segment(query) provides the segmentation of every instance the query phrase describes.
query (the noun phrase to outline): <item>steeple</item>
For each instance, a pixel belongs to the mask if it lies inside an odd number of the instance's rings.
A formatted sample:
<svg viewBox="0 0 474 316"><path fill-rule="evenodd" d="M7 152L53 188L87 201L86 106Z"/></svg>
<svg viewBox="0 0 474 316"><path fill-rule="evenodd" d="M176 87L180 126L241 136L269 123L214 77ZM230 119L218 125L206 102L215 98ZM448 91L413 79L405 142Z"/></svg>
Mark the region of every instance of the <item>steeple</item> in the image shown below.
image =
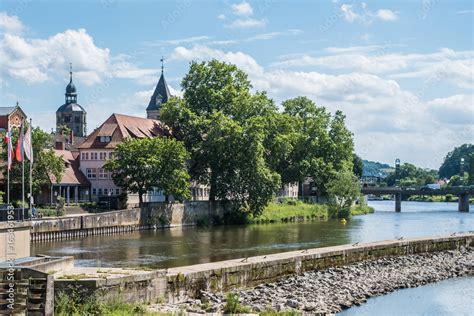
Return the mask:
<svg viewBox="0 0 474 316"><path fill-rule="evenodd" d="M159 79L158 83L151 98L147 108L147 117L151 119L159 119L159 113L163 104L167 102L171 98L171 94L169 90L168 86L164 77L164 57L160 58L161 64L161 75Z"/></svg>
<svg viewBox="0 0 474 316"><path fill-rule="evenodd" d="M70 63L70 81L66 88L65 100L66 104L75 103L77 103L77 93L76 88L72 80L72 63Z"/></svg>

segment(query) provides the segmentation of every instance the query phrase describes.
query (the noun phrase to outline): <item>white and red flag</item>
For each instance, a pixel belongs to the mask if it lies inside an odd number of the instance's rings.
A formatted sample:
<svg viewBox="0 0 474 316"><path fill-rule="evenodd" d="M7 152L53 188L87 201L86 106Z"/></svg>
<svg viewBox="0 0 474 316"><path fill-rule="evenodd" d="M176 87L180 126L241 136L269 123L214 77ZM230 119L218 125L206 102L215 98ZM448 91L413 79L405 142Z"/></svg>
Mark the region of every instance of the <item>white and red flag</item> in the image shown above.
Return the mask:
<svg viewBox="0 0 474 316"><path fill-rule="evenodd" d="M29 161L32 162L33 162L33 152L31 136L31 126L29 126L27 131L24 137L23 142L23 148L24 154Z"/></svg>
<svg viewBox="0 0 474 316"><path fill-rule="evenodd" d="M14 154L12 142L12 136L10 130L8 130L5 135L5 141L7 145L7 156L8 154L7 163L8 169L11 170L14 158Z"/></svg>

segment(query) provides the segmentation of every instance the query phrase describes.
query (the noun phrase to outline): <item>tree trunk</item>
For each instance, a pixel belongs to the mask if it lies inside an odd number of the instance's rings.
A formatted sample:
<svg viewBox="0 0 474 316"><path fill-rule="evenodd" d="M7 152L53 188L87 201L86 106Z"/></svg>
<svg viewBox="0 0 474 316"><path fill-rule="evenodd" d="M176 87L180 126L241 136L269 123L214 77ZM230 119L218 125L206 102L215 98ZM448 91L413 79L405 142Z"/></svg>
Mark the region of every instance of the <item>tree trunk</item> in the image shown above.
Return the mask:
<svg viewBox="0 0 474 316"><path fill-rule="evenodd" d="M216 178L215 173L211 171L210 187L209 198L210 201L215 201L216 199Z"/></svg>
<svg viewBox="0 0 474 316"><path fill-rule="evenodd" d="M142 207L143 205L143 192L141 191L139 191L139 207Z"/></svg>

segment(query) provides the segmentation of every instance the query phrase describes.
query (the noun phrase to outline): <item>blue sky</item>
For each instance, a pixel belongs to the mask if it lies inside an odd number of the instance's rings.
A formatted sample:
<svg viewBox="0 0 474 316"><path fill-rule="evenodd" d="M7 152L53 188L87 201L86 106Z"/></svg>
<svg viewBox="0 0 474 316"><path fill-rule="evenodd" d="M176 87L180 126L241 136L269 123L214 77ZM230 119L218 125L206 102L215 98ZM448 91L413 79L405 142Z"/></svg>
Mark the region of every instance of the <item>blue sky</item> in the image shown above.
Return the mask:
<svg viewBox="0 0 474 316"><path fill-rule="evenodd" d="M180 94L180 82L191 60L207 60L213 58L234 63L248 73L255 90L265 90L277 102L304 94L331 111L341 109L346 113L348 125L355 135L356 152L364 158L391 163L397 158L426 167L437 168L448 151L462 143L474 141L474 39L474 7L471 1L422 0L418 1L249 1L167 1L163 2L106 0L98 1L2 1L0 5L0 58L2 66L0 72L1 106L13 106L17 100L34 122L47 130L54 127L56 110L64 101L64 90L68 80L69 62L73 63L74 79L79 94L78 101L88 111L88 127L89 133L114 112L142 116L160 73L160 57L165 56L165 74L174 94Z"/></svg>

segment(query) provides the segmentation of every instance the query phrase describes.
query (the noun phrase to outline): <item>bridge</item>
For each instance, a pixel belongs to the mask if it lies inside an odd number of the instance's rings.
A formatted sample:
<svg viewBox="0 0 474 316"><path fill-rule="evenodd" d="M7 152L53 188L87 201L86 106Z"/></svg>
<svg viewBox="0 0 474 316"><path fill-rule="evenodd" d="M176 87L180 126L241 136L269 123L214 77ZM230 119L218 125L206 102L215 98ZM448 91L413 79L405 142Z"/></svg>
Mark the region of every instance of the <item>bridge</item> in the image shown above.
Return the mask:
<svg viewBox="0 0 474 316"><path fill-rule="evenodd" d="M468 187L453 187L438 189L416 188L388 187L362 187L361 192L365 195L394 195L395 199L395 212L401 212L401 204L402 196L421 195L445 195L449 194L458 196L458 210L461 212L469 212L469 199L471 195L474 195L474 186Z"/></svg>

